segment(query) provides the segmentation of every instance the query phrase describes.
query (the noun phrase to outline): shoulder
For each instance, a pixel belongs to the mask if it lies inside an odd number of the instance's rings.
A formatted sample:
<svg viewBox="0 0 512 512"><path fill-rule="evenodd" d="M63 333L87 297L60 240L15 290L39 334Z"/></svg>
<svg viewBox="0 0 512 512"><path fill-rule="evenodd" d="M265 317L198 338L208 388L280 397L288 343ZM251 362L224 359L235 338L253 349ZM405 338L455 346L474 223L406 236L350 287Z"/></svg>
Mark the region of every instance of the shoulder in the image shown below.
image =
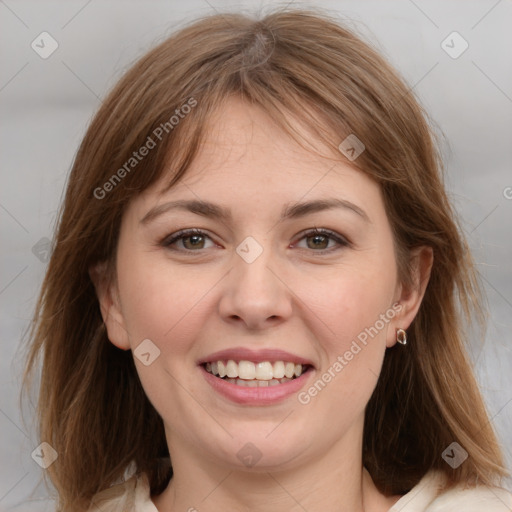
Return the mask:
<svg viewBox="0 0 512 512"><path fill-rule="evenodd" d="M461 511L468 512L510 512L512 508L512 494L504 489L484 486L466 487L461 484L442 492L444 477L441 472L431 471L411 491L404 496L391 508L389 512L457 512Z"/></svg>
<svg viewBox="0 0 512 512"><path fill-rule="evenodd" d="M466 512L508 512L512 511L512 495L504 489L481 486L466 488L460 486L449 490L438 496L426 510L426 512L448 512L462 510Z"/></svg>
<svg viewBox="0 0 512 512"><path fill-rule="evenodd" d="M103 512L158 512L150 497L150 487L146 475L142 474L132 476L125 481L115 485L99 493L93 498L90 512L97 512L99 508Z"/></svg>

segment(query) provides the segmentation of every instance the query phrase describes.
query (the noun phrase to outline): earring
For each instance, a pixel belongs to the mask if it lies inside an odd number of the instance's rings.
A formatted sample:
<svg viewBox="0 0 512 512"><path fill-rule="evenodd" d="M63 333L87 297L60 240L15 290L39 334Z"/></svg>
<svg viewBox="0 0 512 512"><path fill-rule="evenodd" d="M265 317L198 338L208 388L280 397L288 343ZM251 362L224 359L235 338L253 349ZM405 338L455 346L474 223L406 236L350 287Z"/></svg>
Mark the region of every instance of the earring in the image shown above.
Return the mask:
<svg viewBox="0 0 512 512"><path fill-rule="evenodd" d="M400 328L396 329L396 341L401 344L404 345L408 344L407 343L407 334L405 330Z"/></svg>

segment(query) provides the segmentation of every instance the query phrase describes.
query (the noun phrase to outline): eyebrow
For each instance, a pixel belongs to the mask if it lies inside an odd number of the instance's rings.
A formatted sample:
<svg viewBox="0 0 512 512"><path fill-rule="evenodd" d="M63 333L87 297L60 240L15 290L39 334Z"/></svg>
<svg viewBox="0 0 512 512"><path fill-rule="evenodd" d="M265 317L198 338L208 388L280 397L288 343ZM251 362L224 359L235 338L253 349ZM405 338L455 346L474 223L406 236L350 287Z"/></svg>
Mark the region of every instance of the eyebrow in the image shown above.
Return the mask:
<svg viewBox="0 0 512 512"><path fill-rule="evenodd" d="M175 209L186 211L202 216L217 219L224 222L228 222L232 220L233 216L230 210L222 206L207 201L197 200L175 200L154 207L146 213L139 223L146 224L163 214ZM293 219L300 218L313 213L335 208L341 208L353 212L369 223L372 223L365 211L358 206L351 202L343 199L335 198L321 199L295 203L290 203L284 206L281 213L280 222L289 219Z"/></svg>

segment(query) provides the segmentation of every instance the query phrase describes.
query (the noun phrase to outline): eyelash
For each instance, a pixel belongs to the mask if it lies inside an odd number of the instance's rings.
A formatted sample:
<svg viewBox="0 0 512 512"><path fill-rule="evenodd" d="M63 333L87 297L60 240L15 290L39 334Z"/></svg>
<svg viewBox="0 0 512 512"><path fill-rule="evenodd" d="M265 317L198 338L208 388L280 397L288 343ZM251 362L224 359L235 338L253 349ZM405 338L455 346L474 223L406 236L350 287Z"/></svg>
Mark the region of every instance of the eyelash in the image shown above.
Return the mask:
<svg viewBox="0 0 512 512"><path fill-rule="evenodd" d="M187 229L176 232L178 233L168 236L162 240L161 245L172 250L189 253L200 252L200 250L180 249L171 248L172 245L179 241L192 236L197 235L209 238L211 241L211 237L205 232L199 229ZM341 247L348 247L352 244L345 238L330 230L314 228L300 234L299 241L305 238L316 236L325 236L335 241ZM329 253L340 248L340 247L332 247L328 249L318 250L310 249L315 253L320 255Z"/></svg>

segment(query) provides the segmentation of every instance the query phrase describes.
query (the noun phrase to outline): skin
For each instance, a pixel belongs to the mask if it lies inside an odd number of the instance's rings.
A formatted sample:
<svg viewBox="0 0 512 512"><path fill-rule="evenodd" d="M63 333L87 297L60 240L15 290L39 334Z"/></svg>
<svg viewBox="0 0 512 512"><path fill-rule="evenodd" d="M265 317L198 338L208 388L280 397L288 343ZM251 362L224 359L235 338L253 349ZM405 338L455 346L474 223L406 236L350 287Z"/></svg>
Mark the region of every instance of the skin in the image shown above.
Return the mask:
<svg viewBox="0 0 512 512"><path fill-rule="evenodd" d="M161 354L149 367L134 358L145 392L163 419L175 475L164 493L151 497L159 512L188 510L196 506L201 512L230 510L249 511L387 511L399 497L384 497L374 485L361 460L364 410L378 379L385 350L396 344L396 328L408 328L421 303L432 263L432 250L423 247L411 254L415 264L414 285L406 288L399 280L391 230L378 185L338 153L336 162L300 147L261 110L232 98L212 120L203 147L182 181L171 190L161 193L169 175L132 201L123 217L118 248L116 279L109 281L100 268L91 269L111 343L120 348L132 351L146 338L159 348ZM277 404L264 406L238 405L217 394L205 380L196 361L216 351L239 346L283 349L313 361L315 367L303 389L307 388L350 348L352 341L397 302L402 308L307 406L298 402L296 394ZM197 199L214 202L231 210L233 219L224 221L181 210L171 210L146 223L140 222L153 207L177 199ZM321 198L343 198L363 210L367 219L348 208L330 209L278 222L284 204ZM238 245L250 235L264 248L262 254L249 265L235 251ZM167 248L160 241L186 227L204 230L208 236L179 241ZM235 455L248 441L257 447L262 456L255 466L248 469ZM304 237L304 230L327 228L350 241L344 246L329 238ZM326 155L330 151L315 141L315 146ZM391 350L407 350L399 345Z"/></svg>

